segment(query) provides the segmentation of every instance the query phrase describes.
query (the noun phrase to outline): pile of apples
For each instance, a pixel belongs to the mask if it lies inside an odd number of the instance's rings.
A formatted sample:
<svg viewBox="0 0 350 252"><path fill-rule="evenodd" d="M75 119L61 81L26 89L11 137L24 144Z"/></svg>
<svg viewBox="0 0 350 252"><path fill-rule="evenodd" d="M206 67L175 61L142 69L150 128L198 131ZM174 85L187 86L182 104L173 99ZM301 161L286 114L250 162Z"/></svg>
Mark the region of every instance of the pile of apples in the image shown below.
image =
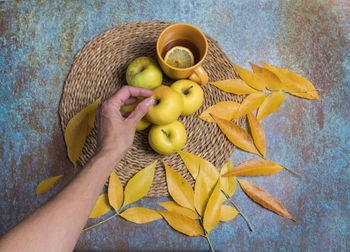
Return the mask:
<svg viewBox="0 0 350 252"><path fill-rule="evenodd" d="M138 131L143 130L151 126L148 137L148 141L153 150L161 154L171 154L183 148L186 143L187 137L186 131L184 125L177 120L181 116L191 115L199 109L203 102L204 96L202 88L195 82L185 79L176 81L169 86L162 85L162 71L156 62L152 59L148 57L140 57L131 62L127 69L126 78L128 85L150 89L153 91L153 95L154 103L145 116L139 122L136 129ZM138 98L137 102L133 104L121 106L121 112L132 112L135 108L142 98Z"/></svg>

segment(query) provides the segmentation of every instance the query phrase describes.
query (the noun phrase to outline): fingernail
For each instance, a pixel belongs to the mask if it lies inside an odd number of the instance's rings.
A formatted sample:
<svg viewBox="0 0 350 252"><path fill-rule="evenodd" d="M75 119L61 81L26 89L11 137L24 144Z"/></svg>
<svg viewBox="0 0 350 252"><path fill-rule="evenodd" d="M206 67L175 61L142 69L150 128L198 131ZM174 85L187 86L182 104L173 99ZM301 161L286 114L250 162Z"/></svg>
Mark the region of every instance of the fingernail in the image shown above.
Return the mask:
<svg viewBox="0 0 350 252"><path fill-rule="evenodd" d="M151 107L154 103L154 99L150 98L147 98L145 102L145 105L149 107Z"/></svg>

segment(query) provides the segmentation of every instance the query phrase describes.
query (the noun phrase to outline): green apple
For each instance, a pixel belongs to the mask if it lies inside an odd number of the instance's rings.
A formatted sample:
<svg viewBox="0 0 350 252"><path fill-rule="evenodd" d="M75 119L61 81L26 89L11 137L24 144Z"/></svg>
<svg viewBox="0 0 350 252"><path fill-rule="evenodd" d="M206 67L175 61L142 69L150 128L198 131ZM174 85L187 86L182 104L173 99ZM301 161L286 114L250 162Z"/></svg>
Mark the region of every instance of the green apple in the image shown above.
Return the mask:
<svg viewBox="0 0 350 252"><path fill-rule="evenodd" d="M198 110L202 104L203 102L204 96L202 88L196 83L190 80L179 80L175 82L174 82L170 87L176 91L182 96L184 104L184 108L182 114L180 115L184 115L184 116L192 114Z"/></svg>
<svg viewBox="0 0 350 252"><path fill-rule="evenodd" d="M120 112L132 112L136 107L139 102L143 100L143 98L138 98L137 102L132 104L127 105L123 105L120 109ZM136 131L140 131L145 129L149 127L151 124L144 116L138 123L136 127Z"/></svg>
<svg viewBox="0 0 350 252"><path fill-rule="evenodd" d="M164 85L161 85L153 90L153 95L151 96L155 101L153 105L149 109L146 115L146 119L152 123L158 125L165 125L177 120L183 110L183 100L180 94L175 91L169 87Z"/></svg>
<svg viewBox="0 0 350 252"><path fill-rule="evenodd" d="M166 125L153 125L149 132L148 139L149 143L153 150L160 154L171 154L176 152L182 149L185 144L186 144L187 136L185 128L182 123L178 121L175 121L171 123Z"/></svg>
<svg viewBox="0 0 350 252"><path fill-rule="evenodd" d="M148 57L139 57L132 61L128 67L126 73L126 79L127 83L131 86L142 87L148 89L152 89L162 84L162 72L159 67L157 63L152 59Z"/></svg>

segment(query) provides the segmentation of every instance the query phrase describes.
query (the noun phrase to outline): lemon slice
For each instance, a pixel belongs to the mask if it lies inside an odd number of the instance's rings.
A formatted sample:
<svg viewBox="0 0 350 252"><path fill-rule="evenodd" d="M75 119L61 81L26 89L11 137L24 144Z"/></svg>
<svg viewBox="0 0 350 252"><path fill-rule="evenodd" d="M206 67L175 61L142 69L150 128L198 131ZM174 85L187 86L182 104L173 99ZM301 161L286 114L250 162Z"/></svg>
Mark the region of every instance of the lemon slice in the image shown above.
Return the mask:
<svg viewBox="0 0 350 252"><path fill-rule="evenodd" d="M188 48L180 46L175 46L168 51L165 56L164 59L168 64L174 67L181 68L185 68L192 67L194 64L194 57L192 53Z"/></svg>

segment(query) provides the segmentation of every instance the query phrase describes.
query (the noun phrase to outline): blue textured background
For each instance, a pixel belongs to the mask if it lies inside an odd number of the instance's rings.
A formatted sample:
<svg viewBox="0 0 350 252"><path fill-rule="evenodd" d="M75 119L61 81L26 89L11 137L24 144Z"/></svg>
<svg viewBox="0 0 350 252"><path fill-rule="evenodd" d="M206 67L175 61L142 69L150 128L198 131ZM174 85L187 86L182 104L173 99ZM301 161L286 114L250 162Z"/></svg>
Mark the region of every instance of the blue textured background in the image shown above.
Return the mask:
<svg viewBox="0 0 350 252"><path fill-rule="evenodd" d="M267 141L267 158L305 174L301 179L285 171L273 176L247 178L252 182L267 190L280 200L297 220L295 223L266 210L252 202L239 188L233 198L249 218L257 232L251 234L241 216L218 226L211 234L213 246L218 250L257 251L279 250L284 251L345 251L350 245L349 229L350 210L349 195L350 125L349 121L350 43L350 10L348 1L231 1L161 1L152 0L148 1L15 1L0 2L0 180L0 235L4 233L59 191L73 175L73 169L67 159L58 114L58 108L64 82L76 54L86 42L113 26L141 20L162 20L192 23L217 40L232 61L244 67L249 67L249 61L257 63L261 60L299 73L311 80L320 91L320 102L306 100L288 95L280 110L263 120ZM190 238L174 231L161 220L140 226L117 218L97 228L82 234L77 245L78 250L143 249L208 250L208 245L204 238ZM51 191L37 198L35 194L35 186L42 180L61 173L67 174ZM232 163L237 164L252 156L237 150L232 155ZM143 199L137 205L155 207L155 202L165 199Z"/></svg>

